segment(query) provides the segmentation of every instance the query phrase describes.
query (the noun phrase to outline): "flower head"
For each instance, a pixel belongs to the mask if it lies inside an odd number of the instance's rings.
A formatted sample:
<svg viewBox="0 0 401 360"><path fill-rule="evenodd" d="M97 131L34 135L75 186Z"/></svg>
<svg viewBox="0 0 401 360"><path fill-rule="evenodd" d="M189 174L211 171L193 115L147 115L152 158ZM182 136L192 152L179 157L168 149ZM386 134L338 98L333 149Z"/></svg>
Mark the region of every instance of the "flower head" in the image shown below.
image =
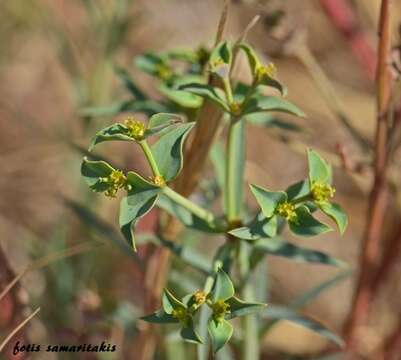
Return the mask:
<svg viewBox="0 0 401 360"><path fill-rule="evenodd" d="M152 178L152 181L156 186L163 187L166 185L166 182L164 178L162 177L164 176L157 175Z"/></svg>
<svg viewBox="0 0 401 360"><path fill-rule="evenodd" d="M173 310L172 313L171 313L174 318L178 320L182 323L185 323L188 317L187 311L188 310L182 307L180 307L178 308Z"/></svg>
<svg viewBox="0 0 401 360"><path fill-rule="evenodd" d="M278 204L278 205L276 209L276 213L284 218L288 221L292 221L292 222L296 221L297 217L296 211L295 210L295 206L293 203L289 202L285 202Z"/></svg>
<svg viewBox="0 0 401 360"><path fill-rule="evenodd" d="M124 122L125 125L128 129L128 135L138 141L143 140L145 134L146 128L145 124L140 121L133 119L135 118L129 117Z"/></svg>
<svg viewBox="0 0 401 360"><path fill-rule="evenodd" d="M311 189L311 193L313 198L315 202L319 204L326 203L334 196L335 192L335 188L333 187L329 184L321 182L315 181L313 181L312 184Z"/></svg>
<svg viewBox="0 0 401 360"><path fill-rule="evenodd" d="M108 187L105 191L105 195L112 198L116 197L118 190L124 187L126 187L127 183L127 179L126 177L121 170L113 170L108 177L101 178L101 182L105 183L109 186Z"/></svg>
<svg viewBox="0 0 401 360"><path fill-rule="evenodd" d="M277 71L275 65L271 62L266 65L261 65L256 67L255 72L255 76L257 81L260 82L264 77L265 76L273 77L275 76Z"/></svg>
<svg viewBox="0 0 401 360"><path fill-rule="evenodd" d="M193 295L193 299L195 304L198 306L199 306L205 303L207 298L207 293L202 290L197 290Z"/></svg>
<svg viewBox="0 0 401 360"><path fill-rule="evenodd" d="M240 115L241 111L241 104L242 103L238 102L235 101L230 104L230 110L232 114L237 116Z"/></svg>
<svg viewBox="0 0 401 360"><path fill-rule="evenodd" d="M225 314L229 313L230 311L230 305L222 300L218 300L218 301L212 304L211 306L213 313L213 317L216 321L220 321L224 319Z"/></svg>

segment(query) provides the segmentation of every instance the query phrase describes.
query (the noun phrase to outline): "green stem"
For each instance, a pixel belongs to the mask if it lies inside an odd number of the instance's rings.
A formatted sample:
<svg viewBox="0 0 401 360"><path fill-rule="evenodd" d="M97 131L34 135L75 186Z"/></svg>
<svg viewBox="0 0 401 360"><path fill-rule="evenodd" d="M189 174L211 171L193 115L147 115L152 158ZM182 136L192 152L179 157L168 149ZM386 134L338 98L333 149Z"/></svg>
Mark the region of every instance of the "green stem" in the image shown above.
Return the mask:
<svg viewBox="0 0 401 360"><path fill-rule="evenodd" d="M259 360L259 336L258 321L256 315L248 315L243 318L243 334L242 359L247 360ZM247 279L244 283L241 293L242 297L245 301L254 301L254 292L253 285L251 281L248 279L250 270L249 261L251 249L248 243L242 242L239 245L239 255L240 273L242 280Z"/></svg>
<svg viewBox="0 0 401 360"><path fill-rule="evenodd" d="M189 200L173 190L167 186L163 188L163 194L175 202L183 207L196 216L208 223L216 223L216 219L213 213L210 212L197 205L197 204ZM218 225L223 227L223 224L215 224Z"/></svg>
<svg viewBox="0 0 401 360"><path fill-rule="evenodd" d="M161 175L156 162L154 158L150 148L146 140L141 140L143 141L139 141L139 145L140 145L145 155L152 170L153 175L156 176L161 176Z"/></svg>
<svg viewBox="0 0 401 360"><path fill-rule="evenodd" d="M225 186L225 208L227 220L231 223L238 221L240 219L242 204L242 191L244 172L244 157L245 153L244 138L244 124L242 120L235 123L231 121L228 131L228 135L226 149L226 155Z"/></svg>
<svg viewBox="0 0 401 360"><path fill-rule="evenodd" d="M230 106L234 101L230 82L229 78L225 78L222 80L224 87L225 92L227 99L227 100Z"/></svg>

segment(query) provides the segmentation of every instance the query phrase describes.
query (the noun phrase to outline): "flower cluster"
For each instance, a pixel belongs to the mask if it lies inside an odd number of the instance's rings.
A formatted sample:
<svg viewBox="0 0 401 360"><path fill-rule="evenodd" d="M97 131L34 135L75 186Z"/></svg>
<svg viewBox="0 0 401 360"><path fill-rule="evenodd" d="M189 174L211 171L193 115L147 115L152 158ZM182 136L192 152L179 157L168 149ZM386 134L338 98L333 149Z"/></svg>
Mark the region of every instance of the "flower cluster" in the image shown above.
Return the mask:
<svg viewBox="0 0 401 360"><path fill-rule="evenodd" d="M140 141L144 139L146 129L146 125L142 122L134 119L135 118L130 117L126 119L125 119L124 123L128 130L128 135L138 141Z"/></svg>
<svg viewBox="0 0 401 360"><path fill-rule="evenodd" d="M107 186L106 190L104 192L106 196L113 198L115 198L117 193L119 189L124 188L126 188L127 184L127 179L126 177L121 170L114 170L106 177L104 177L100 179L101 183L106 184Z"/></svg>
<svg viewBox="0 0 401 360"><path fill-rule="evenodd" d="M266 65L260 65L256 67L255 72L255 77L257 82L261 82L264 78L264 77L269 76L267 77L273 78L276 74L277 70L275 65L271 62Z"/></svg>

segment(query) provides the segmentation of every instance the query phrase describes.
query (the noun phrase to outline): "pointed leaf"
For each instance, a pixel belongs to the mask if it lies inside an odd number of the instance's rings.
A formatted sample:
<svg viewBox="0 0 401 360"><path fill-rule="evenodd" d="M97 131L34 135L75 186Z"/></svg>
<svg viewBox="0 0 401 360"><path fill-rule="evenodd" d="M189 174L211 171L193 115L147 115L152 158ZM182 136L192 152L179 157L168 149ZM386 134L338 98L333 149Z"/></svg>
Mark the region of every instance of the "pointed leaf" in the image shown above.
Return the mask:
<svg viewBox="0 0 401 360"><path fill-rule="evenodd" d="M165 288L163 293L162 302L163 309L167 314L171 314L173 310L180 309L184 309L186 308L184 304L175 297L169 290Z"/></svg>
<svg viewBox="0 0 401 360"><path fill-rule="evenodd" d="M259 58L255 51L254 51L252 47L251 47L245 43L238 44L240 49L243 50L246 55L251 71L252 75L255 75L257 67L261 66L261 63Z"/></svg>
<svg viewBox="0 0 401 360"><path fill-rule="evenodd" d="M221 300L225 301L233 296L235 292L233 284L231 280L227 274L220 268L219 268L216 274L214 285L211 292L211 299L213 303L218 302L216 301Z"/></svg>
<svg viewBox="0 0 401 360"><path fill-rule="evenodd" d="M161 136L165 133L172 129L172 127L178 124L184 122L181 116L175 114L165 113L159 113L152 116L149 120L148 127L145 131L145 138L153 135L157 135Z"/></svg>
<svg viewBox="0 0 401 360"><path fill-rule="evenodd" d="M319 221L312 216L309 210L306 206L301 206L296 209L297 217L297 221L289 222L290 230L296 235L308 237L326 233L333 230L327 225Z"/></svg>
<svg viewBox="0 0 401 360"><path fill-rule="evenodd" d="M331 168L329 164L316 152L314 150L308 149L307 154L308 158L309 174L309 179L310 183L315 182L313 181L324 183L331 183Z"/></svg>
<svg viewBox="0 0 401 360"><path fill-rule="evenodd" d="M183 339L190 342L195 343L202 344L203 342L202 340L196 331L194 327L194 325L192 319L190 319L186 325L181 329L180 334Z"/></svg>
<svg viewBox="0 0 401 360"><path fill-rule="evenodd" d="M338 204L334 203L327 203L320 205L320 209L327 215L335 221L338 227L341 234L344 234L345 231L348 223L348 218L346 214Z"/></svg>
<svg viewBox="0 0 401 360"><path fill-rule="evenodd" d="M155 203L158 195L161 190L162 189L150 183L134 172L129 172L127 175L127 183L131 188L128 192L128 196L123 198L120 205L120 212L119 221L121 230L127 240L133 247L135 249L134 231L137 221L151 210Z"/></svg>
<svg viewBox="0 0 401 360"><path fill-rule="evenodd" d="M263 317L270 320L277 321L282 320L286 320L294 323L298 325L306 328L312 331L317 333L323 337L329 340L340 347L344 347L344 342L341 337L330 330L322 324L312 319L300 314L293 310L282 306L270 306L265 310L263 312Z"/></svg>
<svg viewBox="0 0 401 360"><path fill-rule="evenodd" d="M93 139L89 148L89 152L93 149L95 145L107 141L135 141L135 139L128 135L128 129L124 124L116 123L101 130L97 133Z"/></svg>
<svg viewBox="0 0 401 360"><path fill-rule="evenodd" d="M234 295L233 297L227 300L227 302L230 306L230 313L225 316L227 320L242 316L245 316L259 311L263 309L267 306L267 304L246 302L237 298Z"/></svg>
<svg viewBox="0 0 401 360"><path fill-rule="evenodd" d="M274 111L287 113L301 117L305 117L305 113L296 106L290 102L279 97L271 96L257 95L251 97L247 103L243 111L243 115L256 113L261 112L270 111Z"/></svg>
<svg viewBox="0 0 401 360"><path fill-rule="evenodd" d="M305 180L302 180L290 186L286 189L287 196L289 201L293 201L303 197L309 194L310 192L310 188L309 181Z"/></svg>
<svg viewBox="0 0 401 360"><path fill-rule="evenodd" d="M277 192L273 192L265 189L259 186L251 184L250 186L251 190L257 201L260 206L263 213L268 219L273 215L277 205L287 200L287 196L285 192L281 191Z"/></svg>
<svg viewBox="0 0 401 360"><path fill-rule="evenodd" d="M233 333L233 328L231 324L225 320L220 321L222 322L216 323L211 317L208 323L208 331L210 336L212 347L213 353L217 353L230 339Z"/></svg>
<svg viewBox="0 0 401 360"><path fill-rule="evenodd" d="M114 170L114 168L104 161L93 161L89 160L85 157L83 160L81 167L81 174L88 185L92 190L100 192L104 191L108 189L109 185L102 181L102 178L109 176Z"/></svg>
<svg viewBox="0 0 401 360"><path fill-rule="evenodd" d="M158 311L152 314L141 317L140 319L146 322L152 323L163 324L178 323L179 321L170 314L169 314L162 310L158 310Z"/></svg>
<svg viewBox="0 0 401 360"><path fill-rule="evenodd" d="M228 78L230 70L232 59L232 52L231 45L226 41L225 41L218 44L212 51L210 55L209 62L211 72L217 75L221 78Z"/></svg>
<svg viewBox="0 0 401 360"><path fill-rule="evenodd" d="M323 252L303 247L290 243L279 238L275 238L271 239L259 239L254 245L254 253L252 257L261 252L270 255L284 257L292 261L303 263L307 263L320 264L332 266L343 267L347 266L345 262L330 255Z"/></svg>
<svg viewBox="0 0 401 360"><path fill-rule="evenodd" d="M162 94L164 94L168 99L177 104L185 108L193 109L197 109L202 105L203 101L201 97L190 92L178 89L173 89L163 84L159 88Z"/></svg>
<svg viewBox="0 0 401 360"><path fill-rule="evenodd" d="M136 57L134 61L136 66L141 70L151 75L158 76L160 75L160 70L163 69L168 69L168 65L166 57L165 57L161 55L150 53L146 53L144 54Z"/></svg>
<svg viewBox="0 0 401 360"><path fill-rule="evenodd" d="M260 211L251 223L246 226L232 230L228 233L238 238L245 240L257 240L263 238L270 237L274 237L277 232L277 217L273 216L267 219Z"/></svg>
<svg viewBox="0 0 401 360"><path fill-rule="evenodd" d="M174 129L167 133L162 135L158 141L151 147L152 152L161 174L167 182L174 180L178 175L182 168L183 164L183 145L186 137L194 125L194 123L187 123L178 126Z"/></svg>
<svg viewBox="0 0 401 360"><path fill-rule="evenodd" d="M194 83L190 83L182 86L178 89L187 91L191 93L207 99L211 101L217 105L225 111L229 112L230 110L226 100L224 92L220 88L213 87L207 84Z"/></svg>

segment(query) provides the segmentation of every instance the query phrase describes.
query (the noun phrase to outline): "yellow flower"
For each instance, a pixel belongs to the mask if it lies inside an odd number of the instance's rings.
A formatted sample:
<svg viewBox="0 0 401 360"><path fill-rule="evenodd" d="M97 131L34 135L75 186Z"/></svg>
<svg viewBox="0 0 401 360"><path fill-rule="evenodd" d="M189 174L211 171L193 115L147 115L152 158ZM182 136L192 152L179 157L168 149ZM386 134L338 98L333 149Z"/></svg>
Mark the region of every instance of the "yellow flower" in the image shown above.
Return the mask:
<svg viewBox="0 0 401 360"><path fill-rule="evenodd" d="M187 311L185 308L181 307L178 308L173 310L172 312L172 316L176 319L183 323L186 321L187 317Z"/></svg>
<svg viewBox="0 0 401 360"><path fill-rule="evenodd" d="M112 198L116 197L118 190L126 186L127 184L127 179L126 177L121 170L113 170L110 174L110 175L106 177L101 179L101 183L102 181L108 185L108 189L105 191L105 195Z"/></svg>
<svg viewBox="0 0 401 360"><path fill-rule="evenodd" d="M172 76L172 72L170 68L165 65L160 65L156 66L156 71L159 78L163 80L167 80Z"/></svg>
<svg viewBox="0 0 401 360"><path fill-rule="evenodd" d="M259 82L263 80L264 76L274 77L275 76L277 71L275 65L271 62L266 65L262 66L264 65L257 66L255 70L255 76L257 81Z"/></svg>
<svg viewBox="0 0 401 360"><path fill-rule="evenodd" d="M145 134L146 128L145 124L140 121L133 119L135 118L130 117L126 119L125 119L124 123L125 125L128 129L128 135L138 141L143 140Z"/></svg>
<svg viewBox="0 0 401 360"><path fill-rule="evenodd" d="M312 196L316 203L320 204L328 202L334 195L335 193L335 188L330 185L330 184L319 182L313 181L312 184L311 188L311 192Z"/></svg>
<svg viewBox="0 0 401 360"><path fill-rule="evenodd" d="M205 292L201 290L197 290L193 295L193 299L196 305L199 306L205 303L206 301L207 296L206 292Z"/></svg>
<svg viewBox="0 0 401 360"><path fill-rule="evenodd" d="M217 302L212 304L211 307L213 312L213 316L216 321L222 320L224 318L225 314L230 312L230 305L226 303L222 300L218 300Z"/></svg>
<svg viewBox="0 0 401 360"><path fill-rule="evenodd" d="M218 58L211 62L211 66L212 68L216 68L225 64L226 63L222 60L224 59Z"/></svg>
<svg viewBox="0 0 401 360"><path fill-rule="evenodd" d="M152 178L152 182L156 185L160 187L164 187L166 185L165 178L164 180L163 176L155 176Z"/></svg>
<svg viewBox="0 0 401 360"><path fill-rule="evenodd" d="M237 102L232 102L230 105L230 110L232 114L236 115L240 115L241 111L241 103Z"/></svg>
<svg viewBox="0 0 401 360"><path fill-rule="evenodd" d="M288 221L296 221L297 217L297 215L295 209L295 205L290 202L283 202L278 205L276 209L276 213L284 218Z"/></svg>

